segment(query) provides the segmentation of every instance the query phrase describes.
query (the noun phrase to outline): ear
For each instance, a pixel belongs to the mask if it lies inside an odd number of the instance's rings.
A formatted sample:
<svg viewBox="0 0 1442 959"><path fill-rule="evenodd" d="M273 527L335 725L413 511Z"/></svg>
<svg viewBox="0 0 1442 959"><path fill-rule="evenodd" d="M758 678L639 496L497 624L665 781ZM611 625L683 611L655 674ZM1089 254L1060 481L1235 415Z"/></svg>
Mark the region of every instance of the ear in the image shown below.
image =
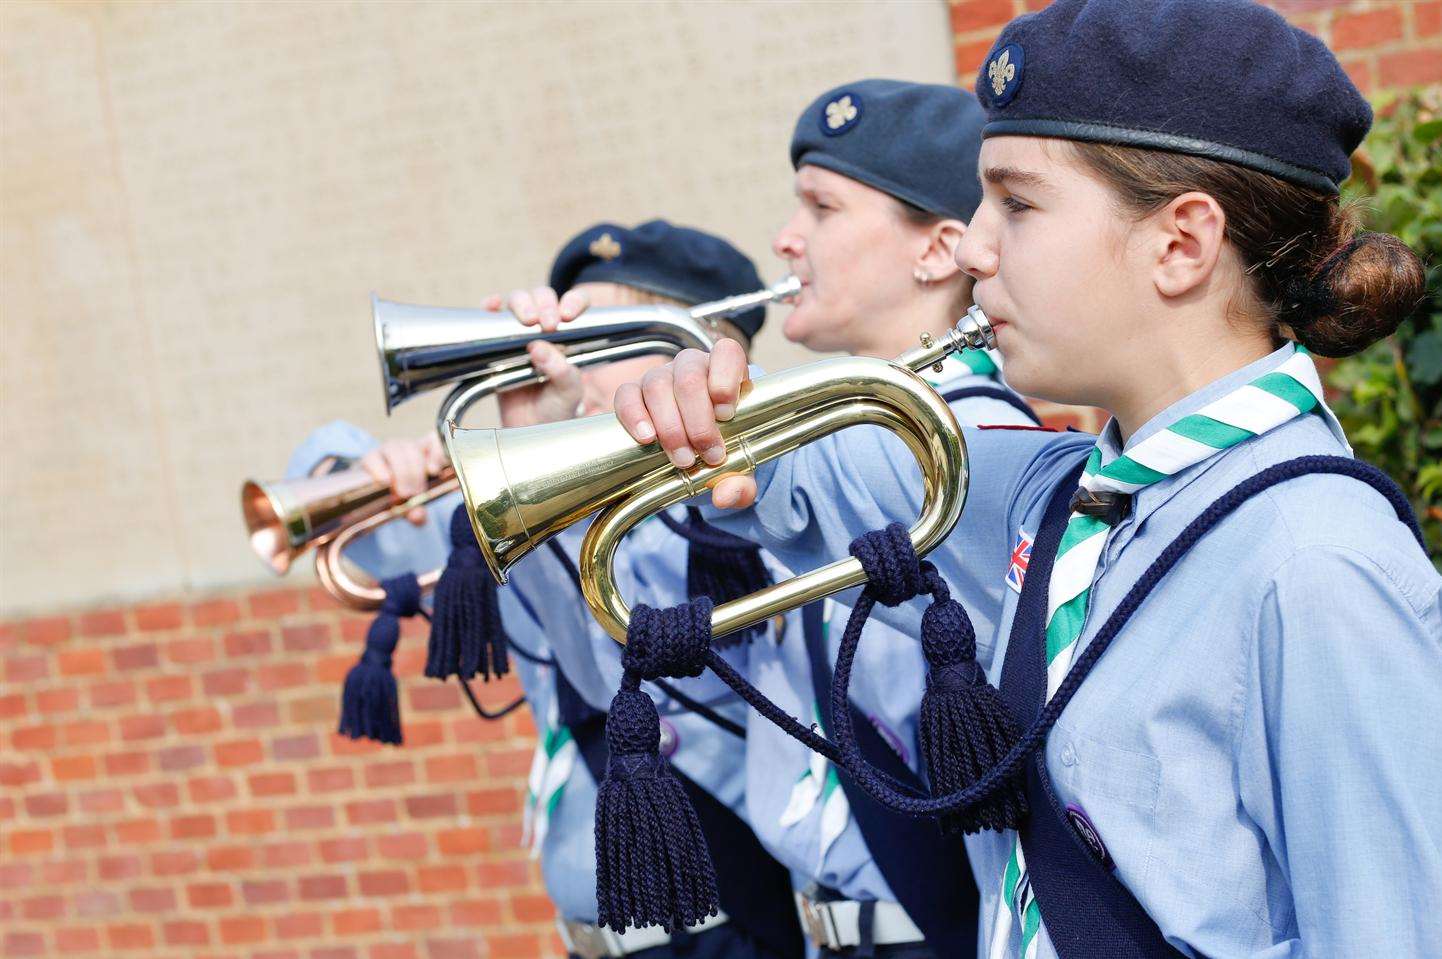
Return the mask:
<svg viewBox="0 0 1442 959"><path fill-rule="evenodd" d="M1190 192L1178 196L1150 218L1155 231L1153 282L1158 292L1165 297L1179 297L1199 288L1210 279L1217 267L1225 241L1226 217L1218 202L1210 195L1199 192Z"/></svg>
<svg viewBox="0 0 1442 959"><path fill-rule="evenodd" d="M960 271L954 257L967 228L964 222L954 219L943 219L927 228L924 238L924 245L916 261L916 266L934 281L946 281Z"/></svg>

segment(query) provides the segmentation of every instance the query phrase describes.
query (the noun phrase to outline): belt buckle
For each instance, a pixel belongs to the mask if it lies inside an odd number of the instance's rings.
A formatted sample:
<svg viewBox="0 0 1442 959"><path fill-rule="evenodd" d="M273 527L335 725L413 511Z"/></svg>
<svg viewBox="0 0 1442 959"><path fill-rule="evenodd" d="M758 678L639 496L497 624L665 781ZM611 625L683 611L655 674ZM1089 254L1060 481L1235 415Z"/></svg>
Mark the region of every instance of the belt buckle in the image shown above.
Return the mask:
<svg viewBox="0 0 1442 959"><path fill-rule="evenodd" d="M797 893L797 899L803 930L810 941L819 948L838 949L833 937L834 922L830 921L830 909L827 903L814 901L803 893Z"/></svg>
<svg viewBox="0 0 1442 959"><path fill-rule="evenodd" d="M579 922L565 921L570 950L583 959L604 959L625 955L619 948L619 937L613 937L609 930L599 926Z"/></svg>

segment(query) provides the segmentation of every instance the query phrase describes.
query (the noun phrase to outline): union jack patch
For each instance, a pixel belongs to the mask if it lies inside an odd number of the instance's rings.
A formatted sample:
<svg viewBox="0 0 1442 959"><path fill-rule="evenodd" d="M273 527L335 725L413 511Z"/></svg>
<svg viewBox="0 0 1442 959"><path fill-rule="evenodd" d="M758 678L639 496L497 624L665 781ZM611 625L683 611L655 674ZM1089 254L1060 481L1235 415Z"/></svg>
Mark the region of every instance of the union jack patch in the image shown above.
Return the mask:
<svg viewBox="0 0 1442 959"><path fill-rule="evenodd" d="M1022 590L1027 569L1029 565L1033 541L1023 530L1019 529L1014 544L1006 577L1006 584L1020 595Z"/></svg>

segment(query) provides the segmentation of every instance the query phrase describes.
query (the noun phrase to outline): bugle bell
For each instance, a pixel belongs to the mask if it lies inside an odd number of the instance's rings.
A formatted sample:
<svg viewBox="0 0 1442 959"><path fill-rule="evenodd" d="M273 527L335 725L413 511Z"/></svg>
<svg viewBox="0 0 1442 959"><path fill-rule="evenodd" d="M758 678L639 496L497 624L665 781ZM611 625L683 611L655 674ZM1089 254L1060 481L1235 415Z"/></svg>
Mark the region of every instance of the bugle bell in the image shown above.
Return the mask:
<svg viewBox="0 0 1442 959"><path fill-rule="evenodd" d="M490 394L539 380L525 351L530 342L542 338L564 349L573 364L583 366L654 354L673 355L688 347L710 350L716 339L715 321L766 303L788 299L800 291L799 281L790 275L768 288L684 309L664 303L592 308L550 333L519 323L511 313L406 304L372 297L372 311L387 413L411 397L442 386L459 383L442 404L436 421L439 429L448 421L461 422L467 408Z"/></svg>
<svg viewBox="0 0 1442 959"><path fill-rule="evenodd" d="M373 529L454 490L459 486L453 471L448 468L432 479L426 492L402 501L386 485L376 482L364 469L348 469L319 476L269 482L245 481L241 494L242 513L252 550L278 575L283 575L300 555L316 548L316 571L323 587L341 603L358 610L378 609L385 597L382 588L353 577L342 561L342 552L350 542ZM435 569L417 578L424 590L434 585L441 571Z"/></svg>
<svg viewBox="0 0 1442 959"><path fill-rule="evenodd" d="M478 543L495 578L504 584L508 568L552 535L601 509L582 543L580 568L584 597L598 621L617 641L624 641L630 612L611 570L614 553L628 530L647 517L706 490L727 475L754 471L757 465L842 428L870 423L892 430L906 443L922 468L924 508L910 532L918 556L930 551L951 531L960 515L968 486L967 454L959 427L947 403L917 374L960 348L994 346L994 336L983 312L974 306L956 327L937 339L924 334L921 346L892 361L866 357L830 358L756 379L742 394L732 421L720 424L728 455L719 467L699 464L685 471L673 467L658 443L637 445L613 414L515 429L462 429L450 423L445 438ZM849 557L714 608L712 635L721 636L865 581L859 561Z"/></svg>

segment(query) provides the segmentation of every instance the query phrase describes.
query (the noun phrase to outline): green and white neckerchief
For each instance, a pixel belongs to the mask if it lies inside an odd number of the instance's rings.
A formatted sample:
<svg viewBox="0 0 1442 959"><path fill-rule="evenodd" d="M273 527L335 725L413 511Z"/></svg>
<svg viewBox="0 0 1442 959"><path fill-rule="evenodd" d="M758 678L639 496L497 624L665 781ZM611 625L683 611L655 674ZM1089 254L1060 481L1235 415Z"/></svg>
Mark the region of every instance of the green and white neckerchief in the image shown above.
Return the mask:
<svg viewBox="0 0 1442 959"><path fill-rule="evenodd" d="M808 751L809 761L808 767L794 784L788 802L779 819L781 828L789 828L810 816L819 802L821 806L819 829L819 848L816 869L819 874L829 849L845 830L850 819L849 804L840 783L836 769L826 758L813 751ZM822 644L829 649L829 627L835 604L827 598L823 606ZM813 701L814 728L820 736L825 734L820 703Z"/></svg>
<svg viewBox="0 0 1442 959"><path fill-rule="evenodd" d="M1080 485L1089 491L1136 492L1304 414L1325 409L1321 384L1311 356L1300 348L1276 368L1151 435L1104 464L1101 446L1094 447L1084 467ZM1055 693L1079 653L1097 568L1111 529L1101 518L1072 512L1059 544L1049 584L1046 628L1047 700ZM1001 897L992 940L991 959L1007 955L1015 916L1021 927L1020 957L1035 959L1042 922L1018 836L1011 833L1012 852L1001 878Z"/></svg>
<svg viewBox="0 0 1442 959"><path fill-rule="evenodd" d="M938 388L963 376L972 375L994 377L1001 368L1000 354L995 351L969 348L948 354L941 362L942 369L938 372L929 366L924 372L924 378L933 388Z"/></svg>
<svg viewBox="0 0 1442 959"><path fill-rule="evenodd" d="M578 747L568 727L560 724L557 699L553 696L540 730L528 777L528 786L524 812L523 845L529 846L532 858L538 858L550 825L551 818L573 769L578 755Z"/></svg>

